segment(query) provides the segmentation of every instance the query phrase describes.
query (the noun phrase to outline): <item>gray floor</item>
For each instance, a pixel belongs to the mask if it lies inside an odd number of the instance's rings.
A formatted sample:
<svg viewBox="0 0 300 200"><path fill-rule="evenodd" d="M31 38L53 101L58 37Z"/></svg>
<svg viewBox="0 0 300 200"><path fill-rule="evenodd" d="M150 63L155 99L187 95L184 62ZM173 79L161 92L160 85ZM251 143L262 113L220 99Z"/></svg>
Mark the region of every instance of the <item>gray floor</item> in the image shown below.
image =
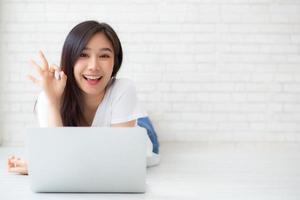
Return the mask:
<svg viewBox="0 0 300 200"><path fill-rule="evenodd" d="M172 200L181 199L250 199L261 200L276 199L285 200L300 199L300 143L286 142L272 142L266 143L252 142L203 142L199 143L162 143L161 148L162 159L161 164L157 167L149 168L147 174L147 192L144 194L40 194L32 193L29 188L27 176L21 176L7 173L6 168L6 159L9 154L22 154L23 149L19 148L0 148L0 199L6 200L15 199L115 199L168 199Z"/></svg>

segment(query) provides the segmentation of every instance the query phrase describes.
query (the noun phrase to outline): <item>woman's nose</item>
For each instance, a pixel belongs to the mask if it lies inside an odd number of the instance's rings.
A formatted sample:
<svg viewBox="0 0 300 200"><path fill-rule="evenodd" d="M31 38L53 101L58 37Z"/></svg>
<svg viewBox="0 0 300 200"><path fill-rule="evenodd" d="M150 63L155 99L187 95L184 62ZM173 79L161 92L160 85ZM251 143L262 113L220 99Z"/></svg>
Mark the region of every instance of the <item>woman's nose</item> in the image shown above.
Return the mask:
<svg viewBox="0 0 300 200"><path fill-rule="evenodd" d="M89 61L88 68L92 70L95 70L100 68L100 65L98 61L96 56L91 56L93 57L90 57Z"/></svg>

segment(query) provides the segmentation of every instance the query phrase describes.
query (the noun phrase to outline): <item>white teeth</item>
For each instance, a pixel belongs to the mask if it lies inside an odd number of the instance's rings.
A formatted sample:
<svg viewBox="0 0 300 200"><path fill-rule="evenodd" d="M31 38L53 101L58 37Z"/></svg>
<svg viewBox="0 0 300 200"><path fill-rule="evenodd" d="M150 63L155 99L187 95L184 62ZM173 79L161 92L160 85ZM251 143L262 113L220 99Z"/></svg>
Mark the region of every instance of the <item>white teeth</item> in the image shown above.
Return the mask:
<svg viewBox="0 0 300 200"><path fill-rule="evenodd" d="M85 78L93 80L99 79L101 76L95 76L87 75L83 75Z"/></svg>

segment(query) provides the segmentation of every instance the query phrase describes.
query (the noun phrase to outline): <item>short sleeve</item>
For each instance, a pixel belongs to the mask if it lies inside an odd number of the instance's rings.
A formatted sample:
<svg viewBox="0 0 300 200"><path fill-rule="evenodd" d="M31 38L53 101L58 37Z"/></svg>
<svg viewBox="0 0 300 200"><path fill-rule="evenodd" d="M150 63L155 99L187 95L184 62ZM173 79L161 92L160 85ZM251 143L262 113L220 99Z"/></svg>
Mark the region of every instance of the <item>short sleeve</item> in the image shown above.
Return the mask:
<svg viewBox="0 0 300 200"><path fill-rule="evenodd" d="M112 111L111 124L122 123L138 119L138 118L146 116L147 114L140 108L137 97L136 89L132 81L125 79L123 79L118 82L114 89L117 94L114 98L112 102Z"/></svg>
<svg viewBox="0 0 300 200"><path fill-rule="evenodd" d="M45 93L43 92L41 92L37 100L35 109L37 118L38 118L39 126L42 127L48 127L48 101Z"/></svg>

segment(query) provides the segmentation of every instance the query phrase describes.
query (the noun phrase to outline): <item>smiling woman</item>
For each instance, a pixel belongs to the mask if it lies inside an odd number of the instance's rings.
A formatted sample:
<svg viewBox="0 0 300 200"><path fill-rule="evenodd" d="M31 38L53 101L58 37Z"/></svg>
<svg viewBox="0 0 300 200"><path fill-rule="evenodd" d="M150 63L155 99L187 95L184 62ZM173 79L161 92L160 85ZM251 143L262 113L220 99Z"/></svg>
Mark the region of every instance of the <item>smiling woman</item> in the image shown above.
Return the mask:
<svg viewBox="0 0 300 200"><path fill-rule="evenodd" d="M115 31L107 24L94 21L86 21L79 24L72 29L66 39L62 51L60 67L54 65L49 66L45 56L41 51L39 54L42 61L42 66L38 65L35 61L30 61L38 72L40 79L34 77L29 75L30 80L41 87L43 91L39 96L37 101L36 108L38 120L41 127L76 126L98 126L127 127L140 126L146 128L149 138L148 161L148 166L158 164L159 160L159 145L156 133L150 120L138 104L136 92L133 82L127 79L117 79L116 76L121 66L123 55L121 43ZM9 171L23 174L27 174L27 162L14 156L8 159L8 165ZM55 77L55 73L59 74L58 78Z"/></svg>

